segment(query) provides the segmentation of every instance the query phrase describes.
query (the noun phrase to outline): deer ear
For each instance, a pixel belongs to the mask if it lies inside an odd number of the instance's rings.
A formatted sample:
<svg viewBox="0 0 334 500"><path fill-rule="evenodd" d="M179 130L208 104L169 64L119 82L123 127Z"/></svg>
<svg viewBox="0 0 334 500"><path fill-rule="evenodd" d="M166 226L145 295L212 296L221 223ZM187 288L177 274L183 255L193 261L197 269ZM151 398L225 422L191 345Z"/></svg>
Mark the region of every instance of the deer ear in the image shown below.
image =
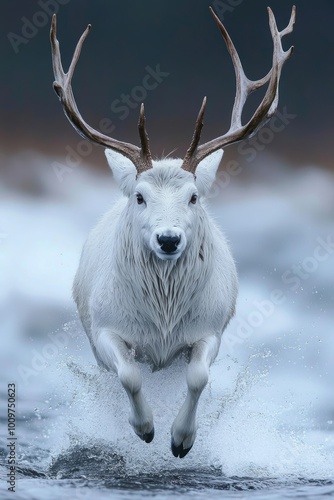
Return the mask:
<svg viewBox="0 0 334 500"><path fill-rule="evenodd" d="M214 152L209 155L199 163L196 169L196 184L198 188L199 193L204 196L207 196L215 179L217 171L223 155L224 151L221 149Z"/></svg>
<svg viewBox="0 0 334 500"><path fill-rule="evenodd" d="M120 188L125 196L131 196L134 192L136 183L137 171L133 163L127 158L120 153L110 149L105 149L105 154L109 165L113 173L115 179Z"/></svg>

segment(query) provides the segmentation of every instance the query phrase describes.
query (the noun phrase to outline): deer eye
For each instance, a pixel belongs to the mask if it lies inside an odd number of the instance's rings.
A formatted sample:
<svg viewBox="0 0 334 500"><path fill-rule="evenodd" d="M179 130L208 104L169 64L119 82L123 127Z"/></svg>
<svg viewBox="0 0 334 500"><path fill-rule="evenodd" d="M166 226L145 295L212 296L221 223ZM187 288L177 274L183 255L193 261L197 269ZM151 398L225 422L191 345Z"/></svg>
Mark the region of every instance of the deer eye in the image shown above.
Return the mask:
<svg viewBox="0 0 334 500"><path fill-rule="evenodd" d="M196 204L198 198L197 194L193 194L190 200L190 203L195 204Z"/></svg>
<svg viewBox="0 0 334 500"><path fill-rule="evenodd" d="M137 193L136 196L137 200L137 204L140 205L143 203L144 203L144 199L142 195L139 193Z"/></svg>

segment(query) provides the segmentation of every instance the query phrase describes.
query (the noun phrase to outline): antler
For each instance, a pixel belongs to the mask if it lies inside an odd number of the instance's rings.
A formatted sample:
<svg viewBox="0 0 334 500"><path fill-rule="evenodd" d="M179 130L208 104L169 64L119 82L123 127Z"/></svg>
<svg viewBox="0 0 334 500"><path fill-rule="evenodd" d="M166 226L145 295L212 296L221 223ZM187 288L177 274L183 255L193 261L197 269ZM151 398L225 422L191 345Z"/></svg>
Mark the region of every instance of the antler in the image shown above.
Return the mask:
<svg viewBox="0 0 334 500"><path fill-rule="evenodd" d="M89 126L82 117L77 107L72 91L71 82L76 65L79 58L82 46L92 26L89 24L79 40L74 53L68 72L65 73L62 66L59 43L56 37L56 15L54 14L52 20L50 35L52 51L52 56L53 68L55 79L53 86L62 104L65 114L72 125L81 136L93 142L119 152L132 161L137 169L138 175L144 171L152 168L152 159L149 146L149 141L145 126L145 122L144 105L142 104L140 110L140 114L138 126L141 143L141 148L129 143L119 141L105 135Z"/></svg>
<svg viewBox="0 0 334 500"><path fill-rule="evenodd" d="M200 161L216 150L246 138L252 137L257 131L261 127L271 118L277 109L278 101L278 93L279 81L283 65L293 52L293 46L286 52L283 50L281 41L283 36L293 31L293 26L295 22L296 8L297 7L293 6L290 20L288 26L280 32L278 31L276 21L272 11L268 6L269 23L274 46L272 68L264 78L256 81L252 81L247 78L243 69L240 59L233 43L227 31L211 7L210 10L224 38L234 66L236 78L236 95L233 108L230 128L226 134L202 145L198 146L203 125L203 117L206 105L206 99L205 97L196 122L194 134L189 149L188 149L183 162L182 168L195 174L196 168ZM260 104L247 124L243 125L241 119L244 105L249 95L264 85L269 81L267 90Z"/></svg>

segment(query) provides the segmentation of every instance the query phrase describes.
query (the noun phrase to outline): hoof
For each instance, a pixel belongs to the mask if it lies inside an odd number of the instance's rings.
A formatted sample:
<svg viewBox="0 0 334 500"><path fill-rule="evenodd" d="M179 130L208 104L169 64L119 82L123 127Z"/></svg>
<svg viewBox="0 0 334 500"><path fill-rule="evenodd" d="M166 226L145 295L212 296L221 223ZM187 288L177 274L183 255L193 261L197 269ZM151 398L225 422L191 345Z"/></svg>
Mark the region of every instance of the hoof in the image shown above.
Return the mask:
<svg viewBox="0 0 334 500"><path fill-rule="evenodd" d="M141 434L137 434L140 438L141 439L147 443L149 443L153 440L154 436L154 426L151 431L148 433Z"/></svg>
<svg viewBox="0 0 334 500"><path fill-rule="evenodd" d="M191 446L188 448L185 449L184 450L182 442L179 446L176 446L174 441L172 438L171 445L171 449L174 456L174 457L178 457L181 458L185 457L190 450L191 450L192 446Z"/></svg>

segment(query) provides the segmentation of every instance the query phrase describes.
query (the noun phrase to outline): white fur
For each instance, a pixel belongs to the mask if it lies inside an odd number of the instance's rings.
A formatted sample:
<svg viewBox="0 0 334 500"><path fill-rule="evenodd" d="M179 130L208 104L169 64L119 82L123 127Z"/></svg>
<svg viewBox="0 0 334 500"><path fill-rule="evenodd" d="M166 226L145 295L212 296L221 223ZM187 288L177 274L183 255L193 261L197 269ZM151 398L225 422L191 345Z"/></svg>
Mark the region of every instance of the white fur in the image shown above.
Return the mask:
<svg viewBox="0 0 334 500"><path fill-rule="evenodd" d="M172 449L175 455L184 456L194 443L196 432L196 410L199 397L208 380L209 367L217 355L222 334L234 311L237 292L237 278L234 262L224 237L207 213L202 203L203 197L209 192L222 156L222 151L214 153L201 162L196 171L196 177L181 169L182 159L166 159L152 163L154 167L138 176L133 164L118 153L106 149L107 159L124 196L103 218L91 233L83 249L79 268L74 281L74 297L86 332L99 365L116 371L128 395L131 407L130 422L138 435L146 441L153 428L153 415L142 393L140 372L137 360L148 362L155 369L166 367L180 352L189 351L189 362L187 372L188 395L172 426ZM179 235L180 242L176 252L165 256L157 242L158 234ZM140 191L146 202L138 206L136 195ZM189 203L192 193L199 196L196 204Z"/></svg>

